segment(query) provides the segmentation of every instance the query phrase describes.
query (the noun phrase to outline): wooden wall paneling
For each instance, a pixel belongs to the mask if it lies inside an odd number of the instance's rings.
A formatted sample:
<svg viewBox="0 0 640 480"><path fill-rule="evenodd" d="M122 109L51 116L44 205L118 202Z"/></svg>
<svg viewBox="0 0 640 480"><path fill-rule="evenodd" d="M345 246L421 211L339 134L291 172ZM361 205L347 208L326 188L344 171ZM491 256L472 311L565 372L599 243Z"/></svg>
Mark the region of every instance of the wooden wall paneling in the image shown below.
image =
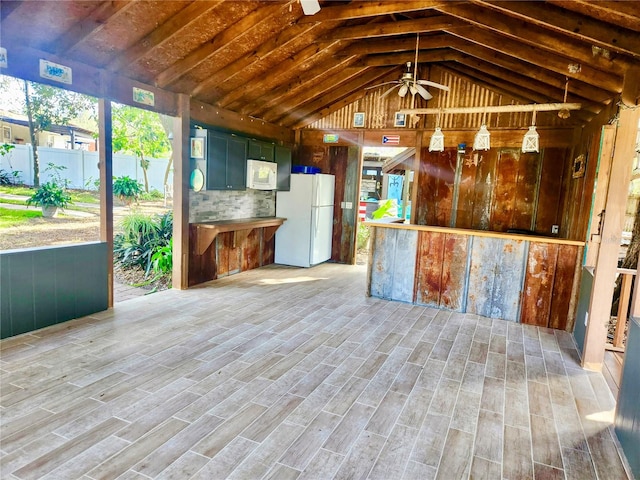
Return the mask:
<svg viewBox="0 0 640 480"><path fill-rule="evenodd" d="M217 278L216 274L217 268L217 249L215 240L202 255L198 255L196 251L197 231L195 225L189 225L189 272L188 285L191 286L208 281L212 280Z"/></svg>
<svg viewBox="0 0 640 480"><path fill-rule="evenodd" d="M416 253L418 238L418 232L413 230L397 230L397 236L396 247L392 252L395 256L393 263L393 277L392 281L393 285L391 292L391 299L406 302L413 302L413 298L416 266Z"/></svg>
<svg viewBox="0 0 640 480"><path fill-rule="evenodd" d="M436 156L439 159L438 170L437 199L436 204L436 225L441 226L452 226L451 223L453 204L454 187L457 162L457 152L453 149L448 149Z"/></svg>
<svg viewBox="0 0 640 480"><path fill-rule="evenodd" d="M360 159L360 148L352 146L348 148L347 164L345 173L344 190L343 198L346 203L350 202L352 208L346 208L342 210L342 228L340 258L340 262L348 264L355 264L356 256L357 226L360 182L362 169Z"/></svg>
<svg viewBox="0 0 640 480"><path fill-rule="evenodd" d="M502 240L494 238L482 237L473 237L472 239L470 264L468 278L468 290L466 302L468 313L473 313L487 317L491 316L491 306L493 294L493 289L495 277L495 273L500 255Z"/></svg>
<svg viewBox="0 0 640 480"><path fill-rule="evenodd" d="M257 228L252 230L243 243L242 250L240 271L244 271L260 267L260 251L262 228Z"/></svg>
<svg viewBox="0 0 640 480"><path fill-rule="evenodd" d="M374 233L371 246L373 253L371 259L371 271L369 293L372 296L387 299L391 299L392 292L391 291L392 281L394 272L393 268L394 264L395 251L397 244L397 234L399 230L373 227Z"/></svg>
<svg viewBox="0 0 640 480"><path fill-rule="evenodd" d="M455 178L457 155L454 149L448 149L443 152L430 152L425 146L421 152L420 172L417 183L418 188L416 202L418 224L450 227L451 212L453 201L453 186Z"/></svg>
<svg viewBox="0 0 640 480"><path fill-rule="evenodd" d="M491 204L491 209L489 229L490 231L506 232L511 226L514 213L516 193L518 188L517 183L519 163L519 151L512 149L501 149L498 154L493 187L493 196Z"/></svg>
<svg viewBox="0 0 640 480"><path fill-rule="evenodd" d="M529 242L518 240L501 240L499 254L495 271L495 278L493 282L493 288L491 302L490 316L493 318L498 318L510 321L518 321L527 250Z"/></svg>
<svg viewBox="0 0 640 480"><path fill-rule="evenodd" d="M269 235L266 233L270 230L263 227L261 237L261 261L260 266L269 265L274 263L275 251L275 235Z"/></svg>
<svg viewBox="0 0 640 480"><path fill-rule="evenodd" d="M466 311L465 296L465 290L467 275L468 264L469 241L470 237L465 235L449 234L445 234L443 253L441 287L440 299L439 304L440 308L444 308L460 312Z"/></svg>
<svg viewBox="0 0 640 480"><path fill-rule="evenodd" d="M538 196L538 201L535 218L535 225L534 230L539 233L547 234L551 234L553 225L560 225L560 217L562 198L562 189L563 179L565 175L565 168L567 164L567 149L546 148L541 153L541 158L540 185Z"/></svg>
<svg viewBox="0 0 640 480"><path fill-rule="evenodd" d="M517 178L515 191L514 208L512 219L510 227L512 228L532 230L534 228L535 220L537 192L540 178L540 155L537 153L524 153L518 152L519 157Z"/></svg>
<svg viewBox="0 0 640 480"><path fill-rule="evenodd" d="M292 159L292 163L296 165L302 165L315 166L321 169L322 173L330 173L331 168L330 163L329 147L314 145L301 145L298 150L296 156Z"/></svg>
<svg viewBox="0 0 640 480"><path fill-rule="evenodd" d="M575 236L573 238L577 240L586 240L593 202L593 198L598 167L598 160L600 148L600 135L593 135L589 140L589 146L587 152L585 153L586 163L583 190L582 196L580 199L580 208L579 215L577 220Z"/></svg>
<svg viewBox="0 0 640 480"><path fill-rule="evenodd" d="M477 164L476 181L473 204L472 228L482 230L489 230L490 224L492 197L495 181L495 167L497 159L497 153L496 148L485 152L473 151L473 161Z"/></svg>
<svg viewBox="0 0 640 480"><path fill-rule="evenodd" d="M461 163L461 172L458 191L458 195L455 228L472 228L473 224L473 216L474 202L476 183L477 165L474 161L474 152L467 150Z"/></svg>
<svg viewBox="0 0 640 480"><path fill-rule="evenodd" d="M577 292L576 283L579 283L579 276L576 276L576 268L580 269L580 264L582 248L574 245L558 245L557 258L551 300L551 305L548 324L550 328L572 331L577 298Z"/></svg>
<svg viewBox="0 0 640 480"><path fill-rule="evenodd" d="M442 275L445 238L446 234L442 233L421 231L418 233L416 273L415 277L416 283L415 302L419 304L435 307L440 307L440 295L442 287Z"/></svg>
<svg viewBox="0 0 640 480"><path fill-rule="evenodd" d="M329 173L335 176L334 204L333 219L332 247L331 252L331 260L342 262L343 209L340 207L344 199L348 151L348 147L329 147Z"/></svg>
<svg viewBox="0 0 640 480"><path fill-rule="evenodd" d="M529 246L522 304L522 309L520 319L521 323L545 327L549 325L556 266L559 245L533 242Z"/></svg>

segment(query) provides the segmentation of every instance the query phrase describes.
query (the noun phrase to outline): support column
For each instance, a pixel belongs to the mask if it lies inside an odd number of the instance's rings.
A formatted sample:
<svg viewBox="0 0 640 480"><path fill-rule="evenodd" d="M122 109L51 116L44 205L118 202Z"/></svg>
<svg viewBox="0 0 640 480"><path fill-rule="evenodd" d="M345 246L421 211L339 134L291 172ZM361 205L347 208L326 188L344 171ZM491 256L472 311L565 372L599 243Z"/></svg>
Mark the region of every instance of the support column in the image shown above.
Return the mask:
<svg viewBox="0 0 640 480"><path fill-rule="evenodd" d="M107 243L107 259L108 291L108 307L112 308L114 304L113 288L114 284L113 263L113 186L112 182L113 174L112 151L112 114L111 103L108 99L101 98L98 103L99 129L98 149L99 151L99 167L100 187L99 191L100 205L100 240Z"/></svg>
<svg viewBox="0 0 640 480"><path fill-rule="evenodd" d="M589 317L586 332L582 363L583 367L590 370L601 371L604 355L607 332L607 324L609 320L622 232L629 183L631 178L632 160L635 154L635 144L640 116L640 109L621 108L615 143L615 151L612 162L609 185L601 234L601 242L595 267L593 285L588 311Z"/></svg>
<svg viewBox="0 0 640 480"><path fill-rule="evenodd" d="M174 160L173 187L173 255L172 288L183 290L188 288L189 242L189 181L190 167L189 148L190 126L190 97L181 93L178 97L178 116L174 120L173 156Z"/></svg>

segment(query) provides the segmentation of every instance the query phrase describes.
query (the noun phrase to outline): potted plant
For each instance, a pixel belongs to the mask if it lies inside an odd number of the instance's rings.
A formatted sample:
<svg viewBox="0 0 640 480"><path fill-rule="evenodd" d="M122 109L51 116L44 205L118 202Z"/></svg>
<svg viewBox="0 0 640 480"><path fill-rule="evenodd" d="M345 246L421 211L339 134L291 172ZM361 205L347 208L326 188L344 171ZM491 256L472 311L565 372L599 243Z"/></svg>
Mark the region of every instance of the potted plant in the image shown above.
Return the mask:
<svg viewBox="0 0 640 480"><path fill-rule="evenodd" d="M120 201L123 205L130 206L133 202L137 200L142 191L142 187L138 181L127 176L123 176L121 177L115 177L113 184L113 193Z"/></svg>
<svg viewBox="0 0 640 480"><path fill-rule="evenodd" d="M43 217L54 217L57 215L58 209L67 207L71 202L71 198L64 188L53 182L48 182L41 185L38 189L27 201L27 205L32 205L40 206L42 209Z"/></svg>

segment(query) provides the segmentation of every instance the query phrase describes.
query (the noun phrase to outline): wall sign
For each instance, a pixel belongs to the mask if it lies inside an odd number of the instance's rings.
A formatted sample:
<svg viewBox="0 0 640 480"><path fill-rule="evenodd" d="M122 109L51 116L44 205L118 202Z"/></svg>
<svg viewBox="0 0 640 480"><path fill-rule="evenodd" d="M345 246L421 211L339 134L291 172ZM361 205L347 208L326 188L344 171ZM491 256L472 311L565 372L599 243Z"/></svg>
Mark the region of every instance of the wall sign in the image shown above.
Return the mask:
<svg viewBox="0 0 640 480"><path fill-rule="evenodd" d="M150 106L155 106L155 97L153 92L136 87L133 87L133 101L142 104Z"/></svg>
<svg viewBox="0 0 640 480"><path fill-rule="evenodd" d="M40 59L40 76L43 78L67 84L72 84L72 68L59 64L42 59Z"/></svg>
<svg viewBox="0 0 640 480"><path fill-rule="evenodd" d="M384 135L382 138L382 144L387 145L399 145L400 141L400 136L398 135Z"/></svg>
<svg viewBox="0 0 640 480"><path fill-rule="evenodd" d="M338 143L339 137L339 135L335 134L324 134L323 137L323 143Z"/></svg>
<svg viewBox="0 0 640 480"><path fill-rule="evenodd" d="M3 47L0 47L0 68L8 68L7 50Z"/></svg>

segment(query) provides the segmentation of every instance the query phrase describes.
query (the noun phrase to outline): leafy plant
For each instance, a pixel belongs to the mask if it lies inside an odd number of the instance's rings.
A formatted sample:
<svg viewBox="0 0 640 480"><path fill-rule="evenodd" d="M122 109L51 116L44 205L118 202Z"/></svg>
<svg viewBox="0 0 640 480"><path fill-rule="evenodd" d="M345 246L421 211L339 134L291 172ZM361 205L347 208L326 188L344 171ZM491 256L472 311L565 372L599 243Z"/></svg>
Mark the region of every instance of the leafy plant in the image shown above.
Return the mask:
<svg viewBox="0 0 640 480"><path fill-rule="evenodd" d="M367 248L370 237L370 230L369 226L362 222L358 225L357 238L357 249L360 250Z"/></svg>
<svg viewBox="0 0 640 480"><path fill-rule="evenodd" d="M64 188L58 185L54 182L48 182L41 185L31 197L27 201L27 205L33 204L42 207L51 207L66 208L71 202L71 197Z"/></svg>
<svg viewBox="0 0 640 480"><path fill-rule="evenodd" d="M156 189L152 188L150 192L142 192L140 195L140 199L143 200L153 201L154 200L160 200L164 198L164 194Z"/></svg>
<svg viewBox="0 0 640 480"><path fill-rule="evenodd" d="M57 185L61 186L66 190L70 183L68 179L62 177L62 172L68 168L62 165L57 165L51 162L49 162L45 171L46 172L52 171L51 175L52 179L51 182Z"/></svg>
<svg viewBox="0 0 640 480"><path fill-rule="evenodd" d="M142 191L142 187L138 181L127 176L120 177L115 177L113 184L113 194L118 197L123 204L129 205L138 199Z"/></svg>
<svg viewBox="0 0 640 480"><path fill-rule="evenodd" d="M173 216L171 211L161 215L150 216L138 212L134 212L123 218L120 226L122 231L114 237L114 260L125 268L139 266L145 270L147 276L153 266L153 256L163 247L170 245L173 227Z"/></svg>
<svg viewBox="0 0 640 480"><path fill-rule="evenodd" d="M155 252L152 256L152 261L153 269L156 273L163 274L171 274L172 270L172 251L173 243L171 238L168 245L162 246L157 248Z"/></svg>

